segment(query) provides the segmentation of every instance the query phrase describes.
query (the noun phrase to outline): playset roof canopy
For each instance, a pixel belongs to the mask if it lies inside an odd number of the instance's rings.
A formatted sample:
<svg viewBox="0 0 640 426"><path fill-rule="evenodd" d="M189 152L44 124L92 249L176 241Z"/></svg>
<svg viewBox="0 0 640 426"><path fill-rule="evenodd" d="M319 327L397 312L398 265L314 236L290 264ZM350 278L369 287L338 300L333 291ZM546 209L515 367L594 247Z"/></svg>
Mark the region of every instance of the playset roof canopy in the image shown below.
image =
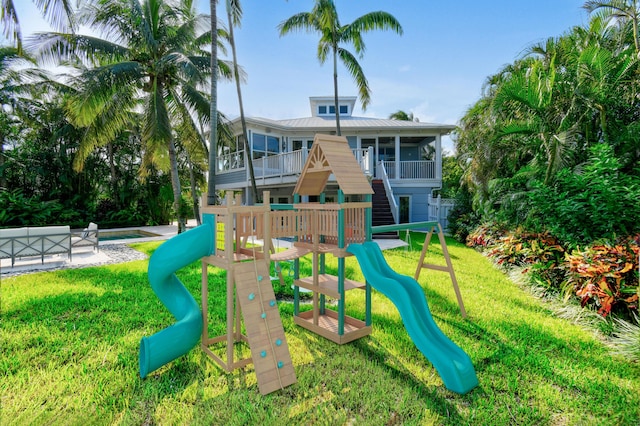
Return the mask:
<svg viewBox="0 0 640 426"><path fill-rule="evenodd" d="M345 137L322 134L316 134L312 147L299 179L293 192L302 195L318 195L322 193L331 174L335 177L340 189L347 195L354 194L374 194L371 186L354 155Z"/></svg>

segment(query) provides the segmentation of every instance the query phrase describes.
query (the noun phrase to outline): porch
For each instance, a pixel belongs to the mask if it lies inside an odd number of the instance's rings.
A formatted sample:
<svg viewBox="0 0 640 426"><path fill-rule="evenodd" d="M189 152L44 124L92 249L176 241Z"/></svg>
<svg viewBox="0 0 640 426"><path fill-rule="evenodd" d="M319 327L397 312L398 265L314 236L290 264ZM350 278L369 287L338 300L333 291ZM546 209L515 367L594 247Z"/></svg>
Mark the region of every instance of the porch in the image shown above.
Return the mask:
<svg viewBox="0 0 640 426"><path fill-rule="evenodd" d="M283 182L288 181L295 182L301 172L308 157L310 149L302 148L303 149L253 159L253 165L256 184L261 185L269 184L274 178ZM436 161L429 160L411 161L383 161L379 162L389 180L394 181L398 180L407 182L416 181L426 181L438 179ZM246 158L244 151L237 151L232 153L219 155L217 174L221 175L245 170ZM376 171L376 165L373 146L362 149L353 149L352 151L365 175L376 178L380 171ZM249 173L247 169L245 178L249 180Z"/></svg>

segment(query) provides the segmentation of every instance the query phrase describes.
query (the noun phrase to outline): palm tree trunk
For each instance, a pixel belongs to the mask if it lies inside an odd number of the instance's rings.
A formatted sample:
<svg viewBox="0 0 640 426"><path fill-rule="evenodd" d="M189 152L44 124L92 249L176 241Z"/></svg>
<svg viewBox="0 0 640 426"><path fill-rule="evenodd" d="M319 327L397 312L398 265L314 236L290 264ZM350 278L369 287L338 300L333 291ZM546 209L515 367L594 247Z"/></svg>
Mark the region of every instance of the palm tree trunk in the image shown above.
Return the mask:
<svg viewBox="0 0 640 426"><path fill-rule="evenodd" d="M199 206L196 183L194 168L193 164L187 151L187 158L189 166L190 178L190 188L192 197L193 207L193 212L198 226L201 225Z"/></svg>
<svg viewBox="0 0 640 426"><path fill-rule="evenodd" d="M171 176L171 180L174 198L173 206L178 224L178 234L184 232L186 228L185 218L182 216L181 201L181 189L178 171L178 165L175 144L172 137L169 142L169 153Z"/></svg>
<svg viewBox="0 0 640 426"><path fill-rule="evenodd" d="M3 148L4 142L4 133L0 131L0 171L4 169L3 168L5 163L5 156ZM7 188L7 181L4 172L0 172L0 190L8 189Z"/></svg>
<svg viewBox="0 0 640 426"><path fill-rule="evenodd" d="M336 120L336 127L337 135L341 137L340 116L339 112L338 95L338 85L337 62L337 46L333 46L333 68L334 90L334 104Z"/></svg>
<svg viewBox="0 0 640 426"><path fill-rule="evenodd" d="M113 144L108 142L107 147L109 164L111 176L111 194L112 198L115 202L118 208L122 208L119 195L118 186L118 179L117 172L114 161Z"/></svg>
<svg viewBox="0 0 640 426"><path fill-rule="evenodd" d="M211 69L211 86L210 123L210 138L209 159L208 188L207 201L208 205L214 205L216 201L216 180L217 158L217 79L218 75L217 70L217 0L210 0L210 11L211 33L212 37L211 44L211 59L210 63Z"/></svg>
<svg viewBox="0 0 640 426"><path fill-rule="evenodd" d="M241 88L241 84L239 74L234 33L234 27L232 17L230 0L227 0L227 12L229 31L229 39L232 51L234 74L238 99L245 151L247 158L247 164L249 169L252 192L252 198L254 204L259 202L254 170L246 122L244 113Z"/></svg>

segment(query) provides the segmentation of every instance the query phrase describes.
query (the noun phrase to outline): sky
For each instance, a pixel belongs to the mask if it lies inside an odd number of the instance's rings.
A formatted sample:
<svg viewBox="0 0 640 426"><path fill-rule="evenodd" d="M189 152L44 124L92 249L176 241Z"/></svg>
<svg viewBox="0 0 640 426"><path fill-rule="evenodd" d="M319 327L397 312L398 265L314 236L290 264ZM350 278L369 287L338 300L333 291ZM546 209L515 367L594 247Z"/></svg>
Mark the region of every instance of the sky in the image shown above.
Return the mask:
<svg viewBox="0 0 640 426"><path fill-rule="evenodd" d="M382 10L391 14L400 22L404 31L402 37L390 31L373 31L363 35L367 50L359 61L368 80L371 91L371 101L365 112L358 103L353 115L384 118L399 109L413 114L422 122L456 124L465 113L479 98L486 78L520 57L527 48L534 44L567 32L574 26L588 24L588 16L582 8L585 0L458 0L454 1L418 0L335 0L340 22L344 25L369 12ZM243 102L246 116L279 119L306 117L311 115L308 97L313 96L329 96L333 94L332 62L321 65L316 57L318 38L316 33L296 32L280 37L276 26L296 13L312 11L314 0L242 0L243 19L241 28L235 30L238 61L249 76L243 88ZM20 0L16 5L25 36L35 31L50 31L49 26L39 16L33 0ZM218 108L231 119L239 114L235 84L221 81L218 86ZM346 69L339 66L339 94L343 96L357 96L357 89ZM196 6L201 13L209 13L209 0L196 0ZM226 25L225 1L219 1L218 15ZM446 137L442 142L445 149L453 152L453 143Z"/></svg>

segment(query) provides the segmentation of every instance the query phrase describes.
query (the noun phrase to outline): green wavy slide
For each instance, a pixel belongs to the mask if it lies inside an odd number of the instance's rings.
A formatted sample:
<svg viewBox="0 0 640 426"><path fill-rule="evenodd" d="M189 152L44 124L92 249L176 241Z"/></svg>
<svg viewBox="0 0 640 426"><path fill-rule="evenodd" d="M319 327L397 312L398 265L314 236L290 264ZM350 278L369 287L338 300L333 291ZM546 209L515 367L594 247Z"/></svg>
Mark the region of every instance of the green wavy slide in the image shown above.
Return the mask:
<svg viewBox="0 0 640 426"><path fill-rule="evenodd" d="M374 242L366 242L362 244L352 244L348 246L347 250L356 256L366 280L376 289L390 299L398 309L408 334L422 354L432 363L442 379L446 388L459 394L466 394L478 385L478 381L475 370L469 356L443 333L434 321L427 304L425 295L419 283L412 277L401 275L392 270L386 261L378 245Z"/></svg>
<svg viewBox="0 0 640 426"><path fill-rule="evenodd" d="M148 374L190 351L198 342L201 336L203 324L201 312L199 306L192 296L175 274L176 271L203 257L211 254L214 248L213 229L211 223L205 223L186 232L176 235L161 245L152 255L149 261L148 276L152 289L160 300L172 314L177 322L151 336L142 338L140 344L139 361L140 378L145 378Z"/></svg>

